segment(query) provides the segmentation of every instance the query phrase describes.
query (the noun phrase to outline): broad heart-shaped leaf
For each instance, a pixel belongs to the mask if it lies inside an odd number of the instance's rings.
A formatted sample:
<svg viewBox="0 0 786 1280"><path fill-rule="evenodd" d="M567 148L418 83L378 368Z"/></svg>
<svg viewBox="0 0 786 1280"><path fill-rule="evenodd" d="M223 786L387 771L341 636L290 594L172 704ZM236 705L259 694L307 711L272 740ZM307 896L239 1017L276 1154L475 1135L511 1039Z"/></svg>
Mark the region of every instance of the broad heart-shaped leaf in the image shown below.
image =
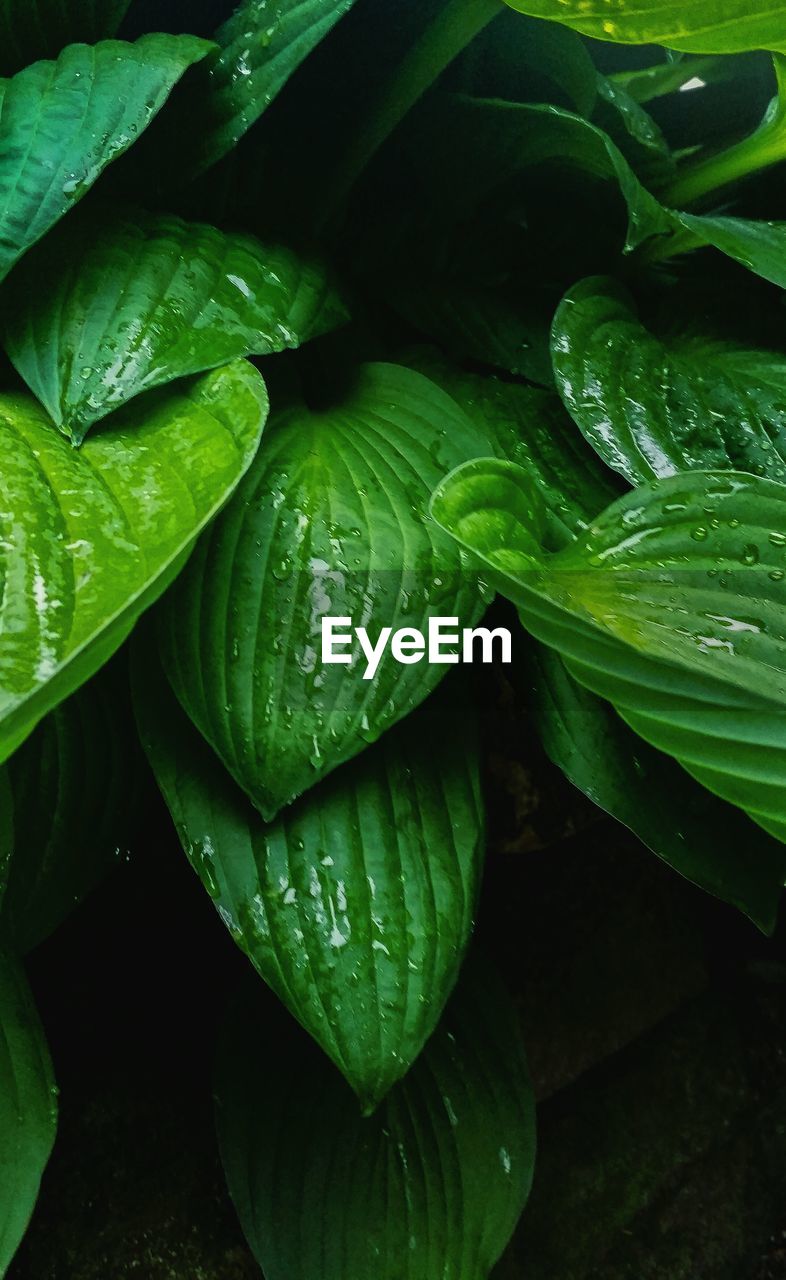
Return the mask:
<svg viewBox="0 0 786 1280"><path fill-rule="evenodd" d="M97 217L71 219L24 260L7 284L4 344L15 366L59 427L78 444L90 426L138 393L185 375L205 371L247 354L263 355L295 346L343 321L347 316L322 267L279 245L264 245L253 238L166 216L106 209Z"/></svg>
<svg viewBox="0 0 786 1280"><path fill-rule="evenodd" d="M432 508L437 520L492 570L492 580L518 607L525 626L536 638L562 653L572 674L586 687L611 701L631 727L653 745L671 755L711 791L742 808L771 834L786 839L786 485L736 472L696 472L649 483L614 503L575 544L550 557L541 551L543 514L528 475L514 465L489 460L467 464L445 480L435 495Z"/></svg>
<svg viewBox="0 0 786 1280"><path fill-rule="evenodd" d="M660 44L683 52L724 54L760 49L786 50L786 4L781 0L615 0L518 0L506 0L512 8L529 15L561 22L586 35L605 41L635 44Z"/></svg>
<svg viewBox="0 0 786 1280"><path fill-rule="evenodd" d="M587 797L629 828L656 854L692 882L742 910L767 934L774 929L786 873L786 847L752 824L740 811L712 796L667 756L652 749L626 726L607 703L587 690L571 676L557 653L537 644L527 653L526 670L533 689L529 704L538 735L549 757Z"/></svg>
<svg viewBox="0 0 786 1280"><path fill-rule="evenodd" d="M217 1068L217 1118L221 1153L230 1191L250 1245L269 1280L366 1280L485 1280L511 1235L531 1189L535 1150L533 1099L514 1009L492 970L474 959L469 962L439 1028L408 1076L392 1091L375 1117L363 1120L345 1083L309 1046L277 1026L252 997L236 1007L224 1033Z"/></svg>
<svg viewBox="0 0 786 1280"><path fill-rule="evenodd" d="M17 960L0 951L0 1276L5 1274L26 1229L38 1195L40 1180L53 1146L57 1122L56 1092L49 1052L25 976Z"/></svg>
<svg viewBox="0 0 786 1280"><path fill-rule="evenodd" d="M0 905L0 936L15 953L25 953L49 936L71 911L118 863L120 852L127 840L139 794L139 766L130 711L126 672L112 664L48 715L11 759L0 770L2 790L7 809L3 816L11 829L11 856L5 896Z"/></svg>
<svg viewBox="0 0 786 1280"><path fill-rule="evenodd" d="M730 469L764 474L781 481L786 475L786 353L744 348L692 331L662 339L649 331L638 317L631 297L613 280L596 278L583 281L568 293L554 317L551 346L557 385L565 404L588 441L606 463L634 483L691 469Z"/></svg>
<svg viewBox="0 0 786 1280"><path fill-rule="evenodd" d="M0 81L0 279L4 278L16 261L85 195L108 164L127 150L161 108L173 87L189 66L203 58L212 46L191 36L149 35L133 44L108 40L94 46L71 45L53 62L37 62L8 80Z"/></svg>
<svg viewBox="0 0 786 1280"><path fill-rule="evenodd" d="M67 45L79 42L92 43L115 35L132 0L0 0L0 75L12 73L39 59L54 57Z"/></svg>
<svg viewBox="0 0 786 1280"><path fill-rule="evenodd" d="M397 1080L406 1073L433 1030L455 982L471 931L484 849L476 732L464 699L450 699L450 687L359 758L339 770L267 825L178 707L160 672L140 645L135 679L137 710L143 742L187 854L235 940L265 980L347 1077L366 1111L372 1111Z"/></svg>
<svg viewBox="0 0 786 1280"><path fill-rule="evenodd" d="M182 566L198 534L224 504L256 452L267 409L267 396L259 373L241 361L179 387L157 391L118 412L113 421L77 452L57 431L35 401L27 395L0 396L0 472L2 476L0 570L4 585L0 626L0 761L9 757L44 715L93 674L121 644L143 610L157 598Z"/></svg>
<svg viewBox="0 0 786 1280"><path fill-rule="evenodd" d="M365 679L366 664L356 643L352 665L325 665L320 658L323 616L350 618L353 626L366 626L374 643L382 627L427 629L429 617L458 617L460 627L479 619L485 603L477 575L466 571L456 548L427 515L429 493L451 463L488 453L488 441L453 401L420 373L396 365L372 364L359 367L343 399L318 412L296 400L278 404L260 453L232 503L204 537L186 571L158 614L164 667L183 707L266 819L271 817L338 765L351 758L424 699L449 668L440 664L399 664L388 652L373 678Z"/></svg>

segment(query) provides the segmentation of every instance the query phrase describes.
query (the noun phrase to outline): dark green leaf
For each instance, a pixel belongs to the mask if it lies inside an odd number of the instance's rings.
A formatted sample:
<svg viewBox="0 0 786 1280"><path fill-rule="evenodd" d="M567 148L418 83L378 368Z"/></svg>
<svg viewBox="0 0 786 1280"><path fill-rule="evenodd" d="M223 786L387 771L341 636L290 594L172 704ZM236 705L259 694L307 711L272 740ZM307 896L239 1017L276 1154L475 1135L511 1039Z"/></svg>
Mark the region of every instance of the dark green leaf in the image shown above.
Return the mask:
<svg viewBox="0 0 786 1280"><path fill-rule="evenodd" d="M163 591L184 562L198 534L224 503L254 456L268 408L261 376L243 361L172 390L158 391L118 413L112 423L77 452L52 426L35 401L25 394L0 397L0 450L3 460L3 525L13 533L0 546L0 575L4 580L3 614L0 623L0 761L8 757L30 733L39 719L95 672L127 636L141 612Z"/></svg>
<svg viewBox="0 0 786 1280"><path fill-rule="evenodd" d="M537 732L549 757L584 794L636 834L657 855L691 881L742 910L765 932L773 931L786 874L786 848L754 826L736 809L717 800L665 755L650 748L625 725L608 704L578 684L555 652L538 645L528 656L527 668L535 690L532 704Z"/></svg>
<svg viewBox="0 0 786 1280"><path fill-rule="evenodd" d="M379 364L360 367L343 399L318 412L299 401L279 402L262 450L226 513L212 527L159 615L164 666L183 707L267 819L338 765L351 758L424 699L448 669L441 665L400 665L387 655L372 680L362 678L367 666L356 645L352 667L321 664L321 617L351 617L354 626L367 625L374 643L382 627L424 629L430 616L459 616L461 626L478 619L484 605L477 577L465 571L456 549L431 522L426 511L430 491L450 464L488 452L488 442L455 403L422 375L400 366Z"/></svg>
<svg viewBox="0 0 786 1280"><path fill-rule="evenodd" d="M754 220L720 215L695 215L681 212L677 217L689 237L678 251L691 250L704 245L712 246L758 275L782 288L786 288L786 223Z"/></svg>
<svg viewBox="0 0 786 1280"><path fill-rule="evenodd" d="M9 80L0 81L0 280L7 274L16 261L86 194L108 164L126 151L162 107L171 90L189 66L203 58L211 45L189 36L150 35L132 44L109 40L94 46L78 45L68 46L55 62L37 62Z"/></svg>
<svg viewBox="0 0 786 1280"><path fill-rule="evenodd" d="M511 1234L528 1196L534 1164L534 1107L514 1010L492 971L471 962L439 1028L410 1074L394 1089L373 1119L361 1119L351 1093L324 1060L275 1032L253 1001L237 1008L225 1032L218 1065L217 1112L221 1152L231 1192L247 1237L268 1280L342 1280L373 1276L380 1280L485 1280Z"/></svg>
<svg viewBox="0 0 786 1280"><path fill-rule="evenodd" d="M23 262L8 283L4 345L16 368L64 433L80 444L89 426L139 393L179 377L212 369L244 354L263 355L298 345L347 318L321 266L277 245L264 245L250 236L226 233L174 217L104 211L98 218L71 220Z"/></svg>
<svg viewBox="0 0 786 1280"><path fill-rule="evenodd" d="M125 844L138 795L138 773L124 672L104 671L48 715L1 771L8 807L2 818L12 827L13 856L0 918L0 933L14 951L23 954L44 940L117 863L121 847Z"/></svg>
<svg viewBox="0 0 786 1280"><path fill-rule="evenodd" d="M649 331L637 316L631 297L612 280L596 278L583 281L569 292L558 309L552 329L552 353L558 388L571 415L600 457L632 483L691 469L734 469L782 479L786 476L786 353L742 347L692 330L662 338Z"/></svg>
<svg viewBox="0 0 786 1280"><path fill-rule="evenodd" d="M614 503L575 544L550 557L541 551L543 514L531 482L519 467L491 460L467 464L446 480L435 495L433 510L439 522L492 569L493 580L518 606L525 626L540 640L559 651L580 683L611 701L632 728L653 745L671 755L711 791L743 809L768 832L786 841L786 514L786 486L738 472L696 472L649 483Z"/></svg>
<svg viewBox="0 0 786 1280"><path fill-rule="evenodd" d="M507 0L511 7L523 13L564 23L585 35L606 41L635 44L658 44L686 52L719 54L759 49L786 49L786 6L782 0L618 0L613 5L607 0Z"/></svg>
<svg viewBox="0 0 786 1280"><path fill-rule="evenodd" d="M92 43L115 35L132 0L0 0L0 74L8 75L39 59L54 57L67 45L79 42Z"/></svg>
<svg viewBox="0 0 786 1280"><path fill-rule="evenodd" d="M163 679L140 648L135 682L142 739L187 853L231 933L262 976L345 1075L366 1110L373 1110L395 1082L405 1074L433 1031L454 982L471 930L483 856L483 832L475 728L462 700L456 710L439 698L384 738L376 747L334 774L267 826L182 713Z"/></svg>
<svg viewBox="0 0 786 1280"><path fill-rule="evenodd" d="M40 1180L53 1146L57 1121L54 1079L47 1045L21 965L11 957L0 953L0 1275L4 1275L26 1229L38 1195Z"/></svg>

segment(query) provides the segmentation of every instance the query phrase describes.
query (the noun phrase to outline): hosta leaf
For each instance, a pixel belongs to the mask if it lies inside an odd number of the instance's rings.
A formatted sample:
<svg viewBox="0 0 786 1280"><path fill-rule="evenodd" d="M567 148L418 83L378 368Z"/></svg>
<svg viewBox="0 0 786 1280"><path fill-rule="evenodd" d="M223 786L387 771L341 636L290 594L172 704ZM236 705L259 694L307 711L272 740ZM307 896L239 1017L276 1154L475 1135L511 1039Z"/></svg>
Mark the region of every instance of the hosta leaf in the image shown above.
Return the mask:
<svg viewBox="0 0 786 1280"><path fill-rule="evenodd" d="M230 19L219 28L214 37L220 51L205 65L199 96L194 93L189 104L190 119L180 121L193 129L185 151L196 172L207 168L232 149L264 112L299 66L344 14L351 10L354 0L242 0Z"/></svg>
<svg viewBox="0 0 786 1280"><path fill-rule="evenodd" d="M11 825L13 854L6 892L0 912L0 934L17 953L24 953L45 939L115 865L128 834L138 794L138 770L125 674L111 669L100 674L49 714L0 771L7 790L8 811L3 816Z"/></svg>
<svg viewBox="0 0 786 1280"><path fill-rule="evenodd" d="M242 361L173 390L158 391L118 413L112 423L78 452L56 431L35 401L23 394L0 397L0 449L2 476L0 570L4 583L0 629L0 760L5 759L26 738L40 718L94 673L127 636L141 612L162 592L183 563L200 531L222 506L253 458L266 414L267 401L261 377Z"/></svg>
<svg viewBox="0 0 786 1280"><path fill-rule="evenodd" d="M786 841L786 486L743 473L696 472L649 483L614 503L576 543L550 557L541 551L542 514L529 479L520 468L494 460L466 464L444 482L435 496L433 510L440 523L493 570L493 581L518 605L524 624L537 638L562 653L572 674L589 689L607 698L643 738L674 757L711 791L740 807L769 832Z"/></svg>
<svg viewBox="0 0 786 1280"><path fill-rule="evenodd" d="M268 1280L334 1280L374 1276L382 1280L485 1280L510 1236L528 1196L534 1163L534 1107L515 1013L493 972L473 961L468 967L441 1025L412 1071L391 1093L375 1117L363 1120L345 1083L317 1054L277 1033L253 1001L237 1007L225 1031L217 1068L217 1115L221 1153L229 1185L246 1236Z"/></svg>
<svg viewBox="0 0 786 1280"><path fill-rule="evenodd" d="M130 0L0 0L0 74L7 74L39 59L54 57L67 45L79 42L91 43L115 35L130 4Z"/></svg>
<svg viewBox="0 0 786 1280"><path fill-rule="evenodd" d="M483 855L483 827L479 791L477 745L472 720L462 699L455 710L441 697L390 734L357 761L345 766L270 824L265 823L182 713L160 674L156 680L142 650L136 680L138 713L144 744L187 853L233 937L266 981L340 1068L369 1111L412 1064L433 1030L453 986L470 933Z"/></svg>
<svg viewBox="0 0 786 1280"><path fill-rule="evenodd" d="M211 45L190 36L150 35L132 44L117 41L68 46L55 62L38 62L0 84L0 280L5 276L17 260L83 197L109 163L126 151L162 107L171 90L189 66L203 58Z"/></svg>
<svg viewBox="0 0 786 1280"><path fill-rule="evenodd" d="M568 293L557 311L552 328L552 353L558 389L575 422L603 460L633 483L690 469L731 469L766 474L780 481L786 474L786 354L742 347L691 331L662 338L648 330L637 315L632 299L612 280L597 278L583 281Z"/></svg>
<svg viewBox="0 0 786 1280"><path fill-rule="evenodd" d="M740 811L720 801L698 785L667 756L652 749L626 726L607 703L589 692L570 675L557 652L536 645L528 656L527 667L534 689L530 704L538 735L549 757L584 794L630 829L655 853L691 881L742 910L765 932L773 931L786 874L786 849L748 821Z"/></svg>
<svg viewBox="0 0 786 1280"><path fill-rule="evenodd" d="M54 1079L47 1045L22 968L14 958L0 953L0 1275L4 1275L26 1229L38 1195L40 1180L53 1146L57 1122Z"/></svg>
<svg viewBox="0 0 786 1280"><path fill-rule="evenodd" d="M786 49L786 6L782 0L613 0L522 0L506 0L512 8L529 15L561 22L584 34L605 41L638 44L660 44L676 50L697 53L730 53L759 49Z"/></svg>
<svg viewBox="0 0 786 1280"><path fill-rule="evenodd" d="M345 314L321 267L282 247L175 218L136 211L127 215L106 210L101 216L68 223L25 260L8 283L4 344L13 364L62 430L79 444L91 425L139 393L183 375L205 371L247 354L263 355L297 345L345 319Z"/></svg>
<svg viewBox="0 0 786 1280"><path fill-rule="evenodd" d="M231 505L209 532L159 615L163 664L183 707L267 819L422 702L449 668L443 665L400 665L388 655L372 679L362 679L366 666L356 647L353 666L321 664L321 617L352 617L355 626L367 625L374 642L383 626L424 628L430 616L458 616L464 626L479 618L484 604L476 575L465 572L456 549L427 516L428 494L450 463L488 452L488 443L471 421L446 394L414 370L376 363L360 367L343 399L317 412L297 400L279 403L262 450Z"/></svg>

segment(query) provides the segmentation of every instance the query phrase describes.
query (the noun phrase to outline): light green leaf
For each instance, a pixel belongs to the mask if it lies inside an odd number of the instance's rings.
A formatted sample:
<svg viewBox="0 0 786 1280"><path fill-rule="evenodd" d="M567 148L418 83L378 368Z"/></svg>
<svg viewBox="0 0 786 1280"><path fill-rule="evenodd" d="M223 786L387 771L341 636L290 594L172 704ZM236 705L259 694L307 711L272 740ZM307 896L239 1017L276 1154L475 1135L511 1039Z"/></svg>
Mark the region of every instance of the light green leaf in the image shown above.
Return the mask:
<svg viewBox="0 0 786 1280"><path fill-rule="evenodd" d="M626 726L607 703L573 680L557 652L536 645L527 656L526 668L534 690L530 705L539 739L548 755L576 787L607 812L632 830L654 853L695 884L739 908L767 934L774 930L786 871L786 848L749 822L739 810L720 801L698 785L667 756L652 749Z"/></svg>
<svg viewBox="0 0 786 1280"><path fill-rule="evenodd" d="M0 934L15 953L26 953L50 935L84 897L115 867L127 838L138 797L138 769L125 672L105 670L47 716L0 772L8 807L2 818L12 828L12 848L7 888L0 912Z"/></svg>
<svg viewBox="0 0 786 1280"><path fill-rule="evenodd" d="M0 396L0 450L2 478L0 573L4 586L0 623L0 761L11 755L43 716L96 671L128 635L140 613L159 596L183 564L198 534L222 506L255 455L268 403L261 376L243 361L172 390L157 391L124 410L79 451L75 451L28 395Z"/></svg>
<svg viewBox="0 0 786 1280"><path fill-rule="evenodd" d="M786 6L782 0L506 0L512 8L529 15L561 22L586 35L605 41L633 44L658 44L686 52L723 54L758 49L786 49Z"/></svg>
<svg viewBox="0 0 786 1280"><path fill-rule="evenodd" d="M0 74L6 75L42 58L53 58L67 45L79 42L92 43L115 35L130 4L130 0L0 0Z"/></svg>
<svg viewBox="0 0 786 1280"><path fill-rule="evenodd" d="M541 551L543 514L531 483L521 468L493 460L466 464L445 481L433 499L436 519L491 569L493 582L518 605L524 625L539 639L562 654L572 674L590 690L607 698L644 740L671 755L711 791L743 809L767 831L786 841L786 487L770 480L735 472L696 472L649 483L614 503L575 544L550 557Z"/></svg>
<svg viewBox="0 0 786 1280"><path fill-rule="evenodd" d="M610 79L612 83L623 88L630 97L642 104L681 90L683 85L694 79L699 79L708 84L714 84L733 79L739 68L738 62L723 55L708 55L701 57L689 57L660 62L650 67L612 73Z"/></svg>
<svg viewBox="0 0 786 1280"><path fill-rule="evenodd" d="M359 751L420 703L449 669L446 665L398 664L388 652L372 679L363 679L367 665L355 643L353 666L321 664L321 617L350 617L354 626L367 626L374 644L382 627L424 629L430 616L458 616L462 627L480 618L484 600L476 575L465 571L456 548L428 519L428 494L451 463L487 453L489 443L449 397L420 374L396 365L372 364L358 369L343 398L316 412L297 399L278 402L263 449L227 511L202 540L185 573L159 613L163 664L183 707L266 819Z"/></svg>
<svg viewBox="0 0 786 1280"><path fill-rule="evenodd" d="M0 952L0 1276L5 1274L26 1229L38 1195L41 1177L53 1147L57 1122L56 1096L51 1062L43 1031L21 965L14 959Z"/></svg>
<svg viewBox="0 0 786 1280"><path fill-rule="evenodd" d="M343 1280L373 1276L380 1280L485 1280L506 1244L528 1197L534 1165L534 1106L515 1012L494 973L473 961L465 972L441 1025L412 1071L392 1092L373 1119L362 1120L350 1091L322 1058L287 1038L253 1000L238 1006L225 1031L217 1068L217 1117L222 1158L231 1193L248 1240L268 1280Z"/></svg>
<svg viewBox="0 0 786 1280"><path fill-rule="evenodd" d="M699 215L681 213L676 216L682 227L689 235L676 245L679 252L703 246L712 246L758 275L782 288L786 288L786 223L746 219L721 215Z"/></svg>
<svg viewBox="0 0 786 1280"><path fill-rule="evenodd" d="M322 266L278 245L264 245L253 238L166 216L105 210L96 217L70 220L22 263L8 283L4 343L12 362L63 432L79 444L90 426L137 394L178 377L211 369L247 354L263 355L298 345L347 318Z"/></svg>
<svg viewBox="0 0 786 1280"><path fill-rule="evenodd" d="M124 153L153 119L186 69L203 58L212 46L191 36L149 35L132 44L109 40L93 46L71 45L53 62L37 62L9 80L0 81L0 280L7 274L16 261L86 194L109 163Z"/></svg>
<svg viewBox="0 0 786 1280"><path fill-rule="evenodd" d="M422 1050L454 985L471 931L484 851L476 732L465 703L438 697L357 760L338 771L267 826L188 721L141 645L135 679L137 708L143 742L187 854L232 935L265 980L343 1072L367 1111L372 1111Z"/></svg>
<svg viewBox="0 0 786 1280"><path fill-rule="evenodd" d="M661 338L649 330L638 317L631 297L611 279L593 278L581 282L567 294L555 315L552 332L552 354L557 385L565 404L588 441L603 460L633 483L686 470L727 469L747 471L781 480L786 476L786 353L742 347L692 330Z"/></svg>

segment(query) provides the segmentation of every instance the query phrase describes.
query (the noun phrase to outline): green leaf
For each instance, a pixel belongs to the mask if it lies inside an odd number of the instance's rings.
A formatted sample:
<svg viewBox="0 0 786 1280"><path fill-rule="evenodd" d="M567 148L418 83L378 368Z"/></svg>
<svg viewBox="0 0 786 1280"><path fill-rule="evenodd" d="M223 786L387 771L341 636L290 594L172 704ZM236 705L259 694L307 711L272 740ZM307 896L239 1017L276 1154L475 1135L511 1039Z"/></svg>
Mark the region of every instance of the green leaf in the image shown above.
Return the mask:
<svg viewBox="0 0 786 1280"><path fill-rule="evenodd" d="M733 79L738 68L738 62L722 55L707 55L705 56L660 62L650 67L617 72L610 77L612 83L624 89L627 94L639 103L644 104L658 98L680 91L685 84L694 79L713 84Z"/></svg>
<svg viewBox="0 0 786 1280"><path fill-rule="evenodd" d="M50 935L82 899L117 865L121 848L126 842L138 796L138 770L125 674L108 669L51 712L1 770L8 808L2 816L12 829L13 856L10 862L7 888L0 913L0 934L16 953L26 953Z"/></svg>
<svg viewBox="0 0 786 1280"><path fill-rule="evenodd" d="M142 611L158 597L182 565L199 533L222 506L254 456L268 404L260 375L242 361L173 390L158 391L118 413L108 426L76 452L53 427L36 402L26 395L0 396L0 454L3 459L3 524L13 535L0 544L0 576L5 584L0 620L0 761L8 757L30 733L39 719L93 674L122 643Z"/></svg>
<svg viewBox="0 0 786 1280"><path fill-rule="evenodd" d="M786 6L782 0L618 0L613 5L607 0L535 0L506 0L512 8L529 15L561 22L586 35L605 41L634 44L658 44L686 52L723 54L759 49L786 49Z"/></svg>
<svg viewBox="0 0 786 1280"><path fill-rule="evenodd" d="M205 66L199 99L194 94L188 108L194 112L188 121L190 144L186 141L187 153L196 172L206 169L231 150L262 115L299 66L353 4L355 0L243 0L232 16L214 35L220 50Z"/></svg>
<svg viewBox="0 0 786 1280"><path fill-rule="evenodd" d="M772 222L718 215L697 215L682 213L675 216L689 236L682 245L678 240L677 251L691 250L705 245L712 246L758 275L782 288L786 288L786 222Z"/></svg>
<svg viewBox="0 0 786 1280"><path fill-rule="evenodd" d="M71 220L20 265L8 284L4 344L13 364L63 432L80 444L90 426L139 393L182 376L215 368L245 354L263 355L297 345L341 322L347 317L321 266L278 245L264 245L253 238L166 216L105 210L97 217Z"/></svg>
<svg viewBox="0 0 786 1280"><path fill-rule="evenodd" d="M566 295L555 316L552 332L552 354L557 385L564 402L582 432L603 460L633 483L690 469L728 469L755 472L781 481L786 475L786 354L744 347L690 330L663 338L649 331L637 316L631 297L611 279L595 278L581 282Z"/></svg>
<svg viewBox="0 0 786 1280"><path fill-rule="evenodd" d="M115 35L130 5L130 0L24 0L0 0L0 74L7 75L38 59L54 57L67 45L79 42L92 43Z"/></svg>
<svg viewBox="0 0 786 1280"><path fill-rule="evenodd" d="M369 1112L411 1065L435 1027L455 981L471 932L484 851L476 732L465 703L438 697L359 759L341 769L270 824L265 823L182 713L163 678L140 646L135 681L142 740L188 856L233 937L263 977L344 1074Z"/></svg>
<svg viewBox="0 0 786 1280"><path fill-rule="evenodd" d="M349 617L376 641L381 627L425 629L430 616L458 616L462 627L480 618L484 599L476 575L464 571L459 553L427 517L428 495L448 466L489 451L487 442L471 421L446 394L415 371L393 365L362 365L342 398L316 412L297 399L279 401L262 450L227 511L204 537L186 571L159 613L164 667L183 707L266 819L352 756L424 700L446 672L445 665L400 665L388 654L371 680L362 678L367 667L356 646L353 666L321 664L321 617Z"/></svg>
<svg viewBox="0 0 786 1280"><path fill-rule="evenodd" d="M132 44L117 41L68 46L55 62L38 62L0 84L0 279L4 278L16 261L86 194L109 163L125 152L162 107L171 90L189 66L203 58L212 46L191 36L150 35Z"/></svg>
<svg viewBox="0 0 786 1280"><path fill-rule="evenodd" d="M689 880L744 912L767 934L774 930L786 873L786 848L750 823L738 810L717 800L665 755L650 748L628 728L608 704L575 682L557 653L537 645L527 656L527 670L534 689L531 704L537 733L549 757L586 796L634 832L657 855Z"/></svg>
<svg viewBox="0 0 786 1280"><path fill-rule="evenodd" d="M466 464L445 481L434 497L433 511L440 524L491 568L493 581L518 607L527 630L563 655L571 672L587 688L611 701L627 723L648 742L671 755L711 791L743 809L770 833L786 841L786 533L786 487L769 480L736 472L696 472L649 483L614 503L575 544L549 557L540 548L543 518L533 486L521 468L491 460Z"/></svg>
<svg viewBox="0 0 786 1280"><path fill-rule="evenodd" d="M53 1147L57 1121L56 1094L51 1063L44 1035L22 968L16 960L0 953L0 1275L4 1275L28 1225L38 1194L41 1177Z"/></svg>
<svg viewBox="0 0 786 1280"><path fill-rule="evenodd" d="M381 1280L485 1280L513 1231L528 1196L534 1164L534 1106L515 1013L496 976L484 966L471 963L439 1029L414 1068L372 1119L363 1120L347 1087L325 1062L300 1043L289 1044L253 1001L237 1007L225 1031L217 1069L217 1115L221 1153L228 1182L245 1234L268 1280L336 1280L374 1276Z"/></svg>

